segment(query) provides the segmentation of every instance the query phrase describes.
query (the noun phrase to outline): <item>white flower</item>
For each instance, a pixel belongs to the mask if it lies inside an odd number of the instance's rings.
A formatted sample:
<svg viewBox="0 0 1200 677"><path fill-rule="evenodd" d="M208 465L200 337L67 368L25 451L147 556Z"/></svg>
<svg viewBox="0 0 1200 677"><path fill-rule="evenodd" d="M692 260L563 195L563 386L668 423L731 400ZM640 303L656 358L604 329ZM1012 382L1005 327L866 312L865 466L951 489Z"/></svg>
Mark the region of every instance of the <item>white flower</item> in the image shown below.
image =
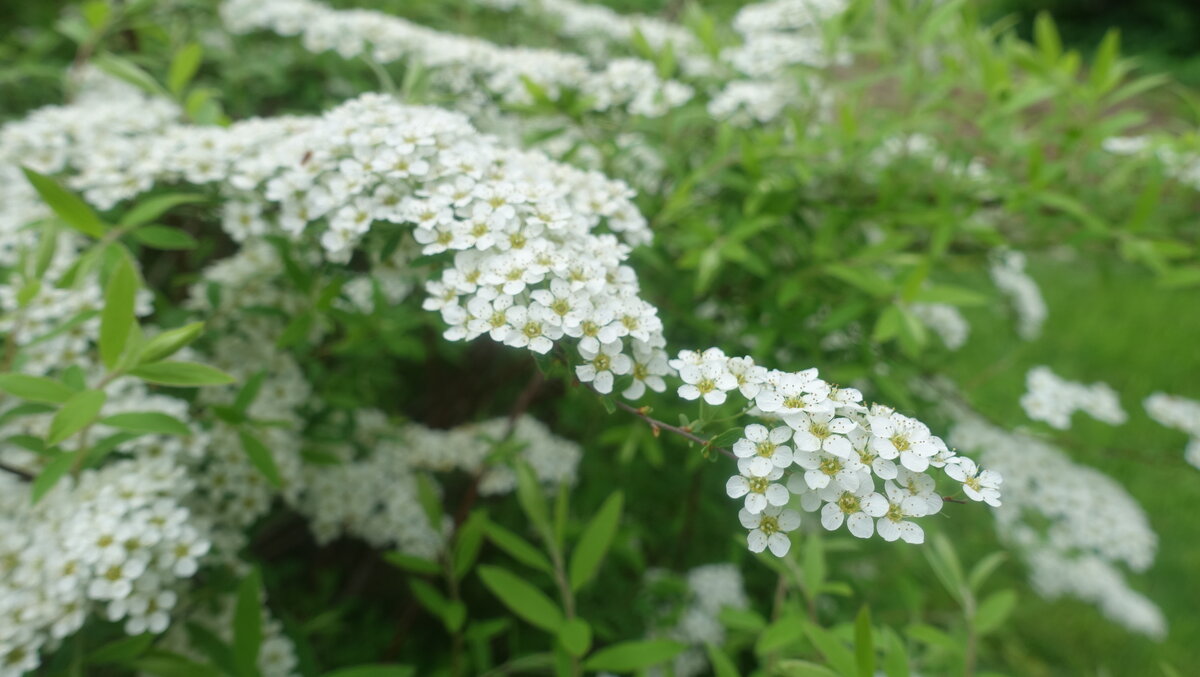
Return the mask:
<svg viewBox="0 0 1200 677"><path fill-rule="evenodd" d="M751 530L748 536L748 546L751 552L759 553L768 548L778 557L784 557L790 549L790 540L786 534L799 527L801 520L800 514L792 510L786 510L778 506L768 506L760 514L754 514L744 509L739 512L739 519L744 527Z"/></svg>
<svg viewBox="0 0 1200 677"><path fill-rule="evenodd" d="M899 457L902 465L915 472L921 472L928 468L931 457L939 452L938 446L931 438L929 428L919 421L888 410L883 416L874 412L867 417L873 437L870 443L872 448L880 457L890 460Z"/></svg>
<svg viewBox="0 0 1200 677"><path fill-rule="evenodd" d="M869 482L856 491L840 490L831 486L822 491L821 496L827 503L821 511L821 522L823 527L831 531L838 529L845 521L850 532L855 536L861 538L869 538L874 532L874 519L886 515L889 505L887 499L872 490Z"/></svg>
<svg viewBox="0 0 1200 677"><path fill-rule="evenodd" d="M792 450L783 444L791 438L792 432L789 428L781 426L769 431L764 425L752 424L745 427L745 437L736 441L733 446L734 454L747 462L752 474L765 477L773 468L785 468L792 464L793 458Z"/></svg>
<svg viewBox="0 0 1200 677"><path fill-rule="evenodd" d="M889 504L885 514L877 520L876 530L883 539L890 542L900 539L912 544L924 543L924 531L920 526L906 519L910 517L920 517L926 514L927 504L919 497L913 495L889 481L884 485Z"/></svg>
<svg viewBox="0 0 1200 677"><path fill-rule="evenodd" d="M857 424L848 418L840 417L835 418L833 412L800 412L783 416L785 422L795 430L794 441L796 449L806 451L823 451L842 458L848 458L853 450L851 443L844 435L857 427Z"/></svg>
<svg viewBox="0 0 1200 677"><path fill-rule="evenodd" d="M724 403L727 398L726 392L736 389L738 385L737 379L726 367L725 360L704 361L701 365L684 364L679 370L680 378L685 382L678 390L678 395L685 400L693 400L703 397L706 402L712 405L719 405Z"/></svg>
<svg viewBox="0 0 1200 677"><path fill-rule="evenodd" d="M775 482L783 477L783 469L772 467L763 475L755 474L746 459L740 459L738 465L741 474L730 477L726 486L727 496L737 499L745 495L745 510L753 514L761 513L768 505L777 506L787 505L791 495L783 485Z"/></svg>
<svg viewBox="0 0 1200 677"><path fill-rule="evenodd" d="M576 366L576 374L580 381L585 383L590 382L597 391L603 394L611 393L615 376L629 373L632 367L632 360L621 352L622 344L619 340L601 345L598 351L591 351L581 344L579 348L581 354L588 363Z"/></svg>
<svg viewBox="0 0 1200 677"><path fill-rule="evenodd" d="M622 394L626 399L637 399L641 397L647 387L656 392L663 392L666 388L666 383L662 377L670 372L665 351L651 347L635 338L632 342L633 350L633 363L631 371L632 383Z"/></svg>
<svg viewBox="0 0 1200 677"><path fill-rule="evenodd" d="M869 473L854 454L844 458L817 451L798 451L793 454L795 463L805 469L804 480L810 488L815 490L827 488L832 480L839 489L854 490L864 483L870 484Z"/></svg>
<svg viewBox="0 0 1200 677"><path fill-rule="evenodd" d="M966 457L957 457L945 466L945 473L957 481L963 482L963 491L971 500L984 502L996 508L1001 505L999 487L1003 480L999 474L991 470L980 471L974 461Z"/></svg>

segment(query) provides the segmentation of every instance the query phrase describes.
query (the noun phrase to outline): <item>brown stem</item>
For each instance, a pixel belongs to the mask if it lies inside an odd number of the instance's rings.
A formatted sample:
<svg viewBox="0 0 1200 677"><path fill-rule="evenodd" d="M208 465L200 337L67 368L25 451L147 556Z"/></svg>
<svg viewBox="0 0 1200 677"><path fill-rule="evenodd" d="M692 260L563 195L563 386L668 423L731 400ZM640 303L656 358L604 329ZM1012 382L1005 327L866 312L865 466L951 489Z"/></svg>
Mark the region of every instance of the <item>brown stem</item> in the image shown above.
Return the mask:
<svg viewBox="0 0 1200 677"><path fill-rule="evenodd" d="M15 475L23 481L28 482L32 481L35 477L33 473L24 469L2 462L0 462L0 469Z"/></svg>
<svg viewBox="0 0 1200 677"><path fill-rule="evenodd" d="M649 416L650 407L646 406L637 408L615 399L613 401L617 407L635 415L647 422L651 427L653 434L657 436L660 430L666 430L698 444L703 448L715 451L733 459L737 458L730 450L712 445L711 440L704 438L693 433L690 428L674 426Z"/></svg>

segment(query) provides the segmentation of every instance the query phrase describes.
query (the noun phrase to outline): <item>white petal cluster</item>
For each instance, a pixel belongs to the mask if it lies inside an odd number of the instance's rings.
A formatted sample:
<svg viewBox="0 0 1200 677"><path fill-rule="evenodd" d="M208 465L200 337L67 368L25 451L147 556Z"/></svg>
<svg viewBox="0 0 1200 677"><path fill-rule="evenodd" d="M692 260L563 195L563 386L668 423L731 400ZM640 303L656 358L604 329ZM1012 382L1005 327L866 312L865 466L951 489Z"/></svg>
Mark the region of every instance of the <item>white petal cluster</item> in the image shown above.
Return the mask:
<svg viewBox="0 0 1200 677"><path fill-rule="evenodd" d="M1020 553L1028 565L1033 586L1047 596L1071 595L1096 604L1110 619L1133 630L1158 637L1165 632L1165 621L1155 604L1129 587L1118 569L1122 565L1136 572L1145 571L1153 561L1158 541L1143 510L1118 482L1091 468L1073 462L1064 452L1035 438L998 429L969 412L957 411L949 440L963 449L978 449L982 462L1004 474L1004 507L993 512L1000 538Z"/></svg>
<svg viewBox="0 0 1200 677"><path fill-rule="evenodd" d="M942 342L949 350L956 351L964 345L970 335L970 325L957 308L949 304L937 303L917 303L910 306L910 310L916 317L939 337Z"/></svg>
<svg viewBox="0 0 1200 677"><path fill-rule="evenodd" d="M996 252L988 269L993 282L999 290L1008 296L1017 317L1017 331L1019 336L1027 341L1035 339L1039 336L1048 313L1046 303L1037 284L1025 270L1026 262L1024 254L1011 250Z"/></svg>
<svg viewBox="0 0 1200 677"><path fill-rule="evenodd" d="M722 404L731 393L745 398L749 410L773 422L772 426L750 423L733 446L739 472L728 480L725 490L730 497L744 502L738 518L749 531L748 544L752 552L770 551L784 557L791 547L787 533L799 527L801 515L788 507L794 496L805 511L819 512L822 525L831 532L845 525L854 536L869 538L878 530L883 539L923 543L923 530L912 520L939 512L943 504L934 479L925 471L936 467L958 482L969 499L1000 507L1000 473L980 469L971 459L958 456L923 423L881 405L863 406L861 392L851 388L838 388L820 379L816 368L794 373L758 367L750 357L728 358L721 350L713 348L701 352L683 351L671 363L684 383L677 392L685 401L703 397L711 404Z"/></svg>
<svg viewBox="0 0 1200 677"><path fill-rule="evenodd" d="M120 623L128 634L161 633L167 628L179 596L179 581L193 576L211 546L207 529L193 520L184 501L192 486L183 468L168 459L143 456L83 472L77 482L64 478L35 505L30 498L30 485L0 474L0 675L18 675L39 665L39 650L51 650L76 631L91 612Z"/></svg>
<svg viewBox="0 0 1200 677"><path fill-rule="evenodd" d="M724 50L720 56L743 74L758 78L777 76L788 67L800 64L818 67L846 60L844 56L829 54L821 30L821 23L845 11L848 5L842 0L771 0L744 6L734 17L733 26L743 39L742 45Z"/></svg>
<svg viewBox="0 0 1200 677"><path fill-rule="evenodd" d="M653 64L637 59L615 59L607 62L603 70L593 70L583 57L551 50L500 46L482 39L441 32L380 12L369 10L336 10L313 0L226 0L220 9L226 27L235 34L266 29L286 36L299 35L306 49L315 52L333 50L346 59L366 54L380 64L407 59L448 74L435 80L457 92L468 93L484 89L506 103L529 104L534 102L524 79L531 80L555 97L567 89L577 90L591 97L593 111L625 110L631 114L658 117L690 100L693 90L680 82L660 80Z"/></svg>
<svg viewBox="0 0 1200 677"><path fill-rule="evenodd" d="M681 608L662 615L674 619L669 624L659 620L664 627L656 627L651 637L662 637L682 643L688 647L674 659L671 674L677 677L691 677L705 673L710 669L705 646L709 644L720 646L726 641L726 628L719 618L724 608L739 610L748 608L749 604L740 570L735 564L724 563L698 566L688 571L686 577L686 596ZM665 674L660 670L651 670L649 674L657 676ZM656 576L652 570L647 576L652 579Z"/></svg>
<svg viewBox="0 0 1200 677"><path fill-rule="evenodd" d="M1192 465L1200 469L1200 402L1179 396L1156 392L1147 397L1143 403L1146 413L1154 420L1164 426L1178 430L1188 435L1190 439L1185 449L1185 459Z"/></svg>
<svg viewBox="0 0 1200 677"><path fill-rule="evenodd" d="M473 0L476 4L502 11L519 11L546 18L560 35L582 44L586 51L598 57L606 55L608 43L629 45L638 33L652 49L663 50L669 46L680 59L680 65L686 74L693 76L704 75L714 71L715 65L692 34L683 26L651 16L619 13L603 5L575 0Z"/></svg>
<svg viewBox="0 0 1200 677"><path fill-rule="evenodd" d="M262 603L262 642L256 662L261 677L299 677L299 660L295 645L289 636L285 633L283 624L271 615L266 605ZM189 622L206 630L229 646L233 644L234 618L236 603L233 595L220 597L215 610L205 604L189 615ZM174 625L162 640L162 647L204 664L211 659L204 649L193 643L192 639L194 635L178 625Z"/></svg>
<svg viewBox="0 0 1200 677"><path fill-rule="evenodd" d="M1123 424L1127 419L1127 415L1122 408L1117 393L1107 384L1100 382L1087 385L1065 380L1055 374L1047 366L1036 366L1027 373L1026 380L1027 392L1020 398L1021 406L1031 419L1043 421L1056 428L1063 430L1069 428L1072 414L1077 411L1081 411L1098 420L1113 425Z"/></svg>

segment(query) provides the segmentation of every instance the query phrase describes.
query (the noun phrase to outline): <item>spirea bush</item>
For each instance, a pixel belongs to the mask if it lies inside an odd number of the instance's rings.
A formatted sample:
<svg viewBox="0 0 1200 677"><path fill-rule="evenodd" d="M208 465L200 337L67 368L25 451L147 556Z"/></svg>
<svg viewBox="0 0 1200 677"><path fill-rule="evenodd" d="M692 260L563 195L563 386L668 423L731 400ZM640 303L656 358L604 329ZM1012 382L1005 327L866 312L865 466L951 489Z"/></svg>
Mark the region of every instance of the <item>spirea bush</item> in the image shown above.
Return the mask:
<svg viewBox="0 0 1200 677"><path fill-rule="evenodd" d="M87 1L13 38L14 75L60 79L33 107L5 108L0 135L0 367L0 673L282 676L581 674L720 675L1035 674L1055 661L1022 648L1009 628L1019 600L1076 598L1120 637L1166 638L1168 618L1127 576L1151 568L1159 541L1144 510L1121 484L1062 448L1078 410L1109 427L1127 423L1120 390L1050 364L1029 370L1017 424L969 400L946 366L953 354L972 351L972 312L1002 317L1013 345L1039 341L1053 313L1031 271L1032 262L1097 260L1137 268L1165 289L1200 285L1195 216L1200 167L1182 121L1151 122L1139 99L1166 79L1134 72L1112 32L1087 59L1062 47L1051 19L1040 18L1034 44L980 20L970 2L784 0L642 17L572 0L471 0L427 6L326 4L315 0ZM1156 391L1143 404L1149 417L1190 437L1186 460L1200 467L1200 402Z"/></svg>

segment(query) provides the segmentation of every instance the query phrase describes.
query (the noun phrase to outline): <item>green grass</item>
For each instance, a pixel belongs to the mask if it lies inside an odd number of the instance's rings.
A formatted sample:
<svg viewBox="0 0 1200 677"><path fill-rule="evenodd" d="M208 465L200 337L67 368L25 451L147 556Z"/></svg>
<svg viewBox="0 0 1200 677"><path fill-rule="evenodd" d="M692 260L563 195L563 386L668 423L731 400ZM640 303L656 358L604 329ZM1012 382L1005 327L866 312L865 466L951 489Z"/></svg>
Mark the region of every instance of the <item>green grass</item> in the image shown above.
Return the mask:
<svg viewBox="0 0 1200 677"><path fill-rule="evenodd" d="M1147 574L1130 576L1133 585L1161 606L1171 627L1162 645L1122 632L1083 604L1067 601L1053 603L1024 601L1014 624L1026 651L1068 671L1047 674L1078 674L1088 665L1101 665L1114 675L1158 674L1154 664L1164 659L1185 673L1200 660L1200 615L1195 612L1200 595L1200 538L1200 472L1183 461L1184 434L1162 427L1147 417L1141 403L1145 396L1157 390L1200 399L1200 294L1193 290L1164 290L1157 288L1148 273L1109 261L1039 261L1031 267L1051 310L1041 338L1028 344L1018 341L1003 307L989 307L971 311L972 336L963 352L951 359L949 374L965 387L965 395L976 407L1009 424L1051 429L1029 421L1018 404L1027 370L1044 363L1062 377L1083 382L1105 381L1117 390L1130 417L1126 425L1111 427L1077 413L1071 429L1055 437L1075 460L1095 467L1121 482L1143 506L1160 540L1157 559Z"/></svg>

